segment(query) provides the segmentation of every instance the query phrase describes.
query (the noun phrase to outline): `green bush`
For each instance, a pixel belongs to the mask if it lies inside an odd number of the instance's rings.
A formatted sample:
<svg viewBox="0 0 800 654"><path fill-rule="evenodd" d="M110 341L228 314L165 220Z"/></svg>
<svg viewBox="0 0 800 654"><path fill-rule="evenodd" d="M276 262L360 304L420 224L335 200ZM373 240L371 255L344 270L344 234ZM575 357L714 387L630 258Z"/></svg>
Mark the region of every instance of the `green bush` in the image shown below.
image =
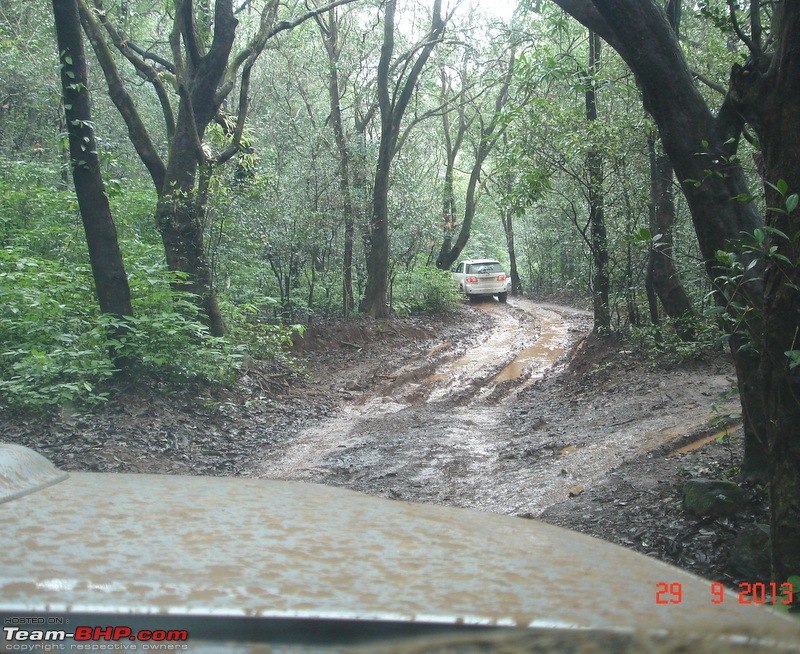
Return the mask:
<svg viewBox="0 0 800 654"><path fill-rule="evenodd" d="M690 340L684 341L679 337L673 321L666 319L658 325L631 326L628 333L628 341L631 348L649 360L662 363L677 363L699 358L711 354L717 356L722 351L725 340L725 336L714 321L706 318L696 318L691 325L695 336Z"/></svg>
<svg viewBox="0 0 800 654"><path fill-rule="evenodd" d="M396 276L392 288L392 310L399 315L417 315L421 314L430 315L451 311L458 305L460 298L449 271L444 271L432 266L418 266L409 272Z"/></svg>
<svg viewBox="0 0 800 654"><path fill-rule="evenodd" d="M298 369L297 364L287 357L287 348L291 346L295 335L302 335L305 329L302 324L290 325L275 324L267 320L265 314L268 308L276 306L278 302L272 297L258 297L247 303L235 305L222 301L221 305L229 332L229 338L253 358L278 362L292 368Z"/></svg>
<svg viewBox="0 0 800 654"><path fill-rule="evenodd" d="M114 370L104 348L105 336L97 324L98 313L89 270L86 266L64 267L57 262L27 255L21 248L8 247L0 250L0 342L4 343L0 356L0 395L4 404L14 407L41 407L62 404L77 400L96 401L103 399L103 395L95 392L95 386L111 376Z"/></svg>
<svg viewBox="0 0 800 654"><path fill-rule="evenodd" d="M111 349L132 363L126 372L133 377L153 377L169 382L195 381L224 382L233 380L242 350L228 340L213 338L198 318L198 310L188 294L177 294L170 288L168 272L157 266L133 267L130 279L136 317L121 322L114 317L100 314L94 294L92 278L87 266L66 267L57 262L30 256L21 248L0 248L0 340L4 345L0 354L0 404L11 409L40 410L71 403L92 404L108 398L101 385L117 372L109 357Z"/></svg>

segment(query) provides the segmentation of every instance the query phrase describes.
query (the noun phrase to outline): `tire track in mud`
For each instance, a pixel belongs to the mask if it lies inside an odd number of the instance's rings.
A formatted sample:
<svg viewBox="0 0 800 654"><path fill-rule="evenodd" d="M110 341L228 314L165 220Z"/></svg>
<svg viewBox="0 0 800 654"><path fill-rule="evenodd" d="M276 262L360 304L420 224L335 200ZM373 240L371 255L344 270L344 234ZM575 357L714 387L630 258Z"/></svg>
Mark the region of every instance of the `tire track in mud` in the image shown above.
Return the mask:
<svg viewBox="0 0 800 654"><path fill-rule="evenodd" d="M381 496L475 507L498 512L513 513L531 511L530 502L520 498L520 491L530 486L530 480L519 479L517 475L497 475L501 452L507 444L504 424L506 409L519 391L564 364L564 355L586 331L586 318L574 309L519 300L506 305L494 302L475 305L475 309L492 316L492 327L459 357L453 344L442 344L382 374L379 382L341 407L338 415L298 434L253 470L257 477L310 481L344 486Z"/></svg>

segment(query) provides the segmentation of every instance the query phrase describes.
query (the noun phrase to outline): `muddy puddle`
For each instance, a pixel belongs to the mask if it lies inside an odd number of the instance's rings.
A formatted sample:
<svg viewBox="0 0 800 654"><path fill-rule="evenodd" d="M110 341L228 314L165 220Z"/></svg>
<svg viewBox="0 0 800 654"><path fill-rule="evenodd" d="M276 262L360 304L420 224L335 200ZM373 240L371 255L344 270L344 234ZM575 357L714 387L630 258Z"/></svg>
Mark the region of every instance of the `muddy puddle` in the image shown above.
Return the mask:
<svg viewBox="0 0 800 654"><path fill-rule="evenodd" d="M584 333L563 315L575 311L520 301L506 305L495 302L478 303L474 308L492 317L492 325L467 351L457 352L447 342L421 353L410 362L382 375L378 383L345 402L336 416L298 434L281 451L273 453L254 470L258 477L314 481L345 485L383 495L424 501L449 502L503 512L530 511L529 503L508 505L509 488L521 480L509 479L500 484L493 480L500 454L506 443L504 422L506 408L517 394L563 363L566 350Z"/></svg>
<svg viewBox="0 0 800 654"><path fill-rule="evenodd" d="M563 355L568 342L563 330L563 320L560 315L547 309L541 308L536 312L540 322L540 333L534 344L524 348L514 359L494 377L493 382L498 383L519 379L524 374L531 380L541 379L547 371L551 369Z"/></svg>
<svg viewBox="0 0 800 654"><path fill-rule="evenodd" d="M685 399L668 396L657 388L624 388L613 402L599 395L570 399L538 390L542 378L553 378L566 364L568 355L591 327L589 315L569 308L517 300L505 305L490 301L471 308L491 317L491 326L478 319L483 331L467 349L446 343L421 351L406 363L382 372L375 381L350 394L336 415L294 435L255 464L251 474L258 477L310 481L343 486L385 497L456 505L509 514L537 516L548 507L580 493L633 456L656 449L681 434L689 433L707 419L708 407L695 403L695 410L685 409ZM666 408L681 414L676 420Z"/></svg>

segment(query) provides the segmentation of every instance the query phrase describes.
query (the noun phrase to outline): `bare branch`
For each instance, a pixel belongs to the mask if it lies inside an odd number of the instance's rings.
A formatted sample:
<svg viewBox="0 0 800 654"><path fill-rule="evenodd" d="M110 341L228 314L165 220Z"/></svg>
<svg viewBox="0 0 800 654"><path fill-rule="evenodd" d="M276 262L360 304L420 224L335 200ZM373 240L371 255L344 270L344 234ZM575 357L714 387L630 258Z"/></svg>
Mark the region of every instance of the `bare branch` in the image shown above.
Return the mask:
<svg viewBox="0 0 800 654"><path fill-rule="evenodd" d="M399 153L413 128L417 125L432 117L438 116L442 116L445 112L448 103L444 102L438 106L414 117L405 128L403 132L398 138L395 148L395 153Z"/></svg>
<svg viewBox="0 0 800 654"><path fill-rule="evenodd" d="M188 54L188 58L191 66L196 67L199 63L201 56L193 18L194 14L193 0L175 0L176 14L175 23L179 28L181 34Z"/></svg>
<svg viewBox="0 0 800 654"><path fill-rule="evenodd" d="M269 34L268 38L271 38L283 31L295 28L307 20L315 16L326 12L339 6L349 4L358 0L338 0L334 2L319 8L309 11L292 21L283 21L277 24Z"/></svg>
<svg viewBox="0 0 800 654"><path fill-rule="evenodd" d="M709 88L718 93L724 96L728 93L728 89L712 81L696 71L692 71L691 73L693 77Z"/></svg>
<svg viewBox="0 0 800 654"><path fill-rule="evenodd" d="M265 4L260 20L259 31L246 47L234 57L227 71L225 81L216 94L217 103L221 103L234 87L238 71L242 68L236 125L231 144L215 160L220 163L227 161L240 150L242 137L249 108L249 92L251 72L256 61L266 46L267 41L282 31L294 28L308 20L330 11L339 6L351 3L356 0L338 0L319 8L308 11L293 21L285 21L275 24L279 3L275 0Z"/></svg>
<svg viewBox="0 0 800 654"><path fill-rule="evenodd" d="M151 177L156 188L160 189L163 185L166 173L165 165L152 141L133 101L125 88L113 59L110 49L104 39L90 8L86 5L85 0L80 0L78 4L81 23L101 66L108 85L110 98L117 108L126 124L131 141Z"/></svg>
<svg viewBox="0 0 800 654"><path fill-rule="evenodd" d="M732 27L740 40L744 43L750 52L756 57L760 56L760 51L758 47L743 31L738 21L735 4L735 0L727 0Z"/></svg>
<svg viewBox="0 0 800 654"><path fill-rule="evenodd" d="M151 60L161 66L170 73L175 73L175 67L173 63L154 53L145 50L130 40L125 40L124 42L126 46L135 52L144 60Z"/></svg>
<svg viewBox="0 0 800 654"><path fill-rule="evenodd" d="M136 50L129 48L126 41L110 21L101 0L94 0L95 14L100 21L116 49L133 65L137 72L153 86L160 103L168 137L174 133L175 125L175 119L169 95L158 72L141 58L134 55ZM90 13L83 0L81 0L82 9ZM82 22L94 19L88 14L86 19L82 18ZM174 66L168 62L171 72L174 72Z"/></svg>

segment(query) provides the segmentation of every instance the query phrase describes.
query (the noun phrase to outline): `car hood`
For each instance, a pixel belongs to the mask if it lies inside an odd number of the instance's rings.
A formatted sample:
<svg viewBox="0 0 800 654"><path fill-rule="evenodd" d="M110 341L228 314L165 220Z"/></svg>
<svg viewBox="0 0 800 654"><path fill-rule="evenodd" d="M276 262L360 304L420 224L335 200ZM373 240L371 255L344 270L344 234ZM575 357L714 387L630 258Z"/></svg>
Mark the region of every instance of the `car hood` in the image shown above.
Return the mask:
<svg viewBox="0 0 800 654"><path fill-rule="evenodd" d="M0 504L3 532L0 538L0 610L19 612L77 612L366 620L575 629L671 629L702 632L712 625L731 634L760 630L796 643L800 626L777 611L754 605L742 605L731 590L722 604L712 604L711 582L639 554L587 536L532 520L459 509L387 500L323 485L250 479L61 472L33 452L17 446L0 446L6 501ZM663 605L655 601L659 584L680 584L681 595L662 593ZM27 493L13 478L33 478Z"/></svg>

